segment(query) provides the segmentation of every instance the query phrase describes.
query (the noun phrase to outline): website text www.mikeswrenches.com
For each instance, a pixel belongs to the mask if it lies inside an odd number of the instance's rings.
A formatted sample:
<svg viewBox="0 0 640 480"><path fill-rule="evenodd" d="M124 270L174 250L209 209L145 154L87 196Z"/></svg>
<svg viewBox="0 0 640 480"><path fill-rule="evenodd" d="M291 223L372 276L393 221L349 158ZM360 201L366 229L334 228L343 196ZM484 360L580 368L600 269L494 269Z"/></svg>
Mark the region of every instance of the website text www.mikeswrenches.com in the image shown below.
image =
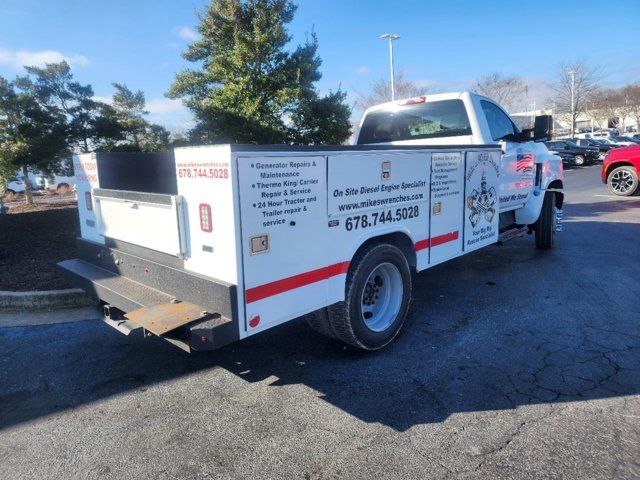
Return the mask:
<svg viewBox="0 0 640 480"><path fill-rule="evenodd" d="M424 193L415 193L417 194L405 195L400 194L393 197L390 197L378 199L366 199L359 202L340 204L338 206L338 210L342 212L347 211L363 209L396 204L405 202L422 200L424 197Z"/></svg>

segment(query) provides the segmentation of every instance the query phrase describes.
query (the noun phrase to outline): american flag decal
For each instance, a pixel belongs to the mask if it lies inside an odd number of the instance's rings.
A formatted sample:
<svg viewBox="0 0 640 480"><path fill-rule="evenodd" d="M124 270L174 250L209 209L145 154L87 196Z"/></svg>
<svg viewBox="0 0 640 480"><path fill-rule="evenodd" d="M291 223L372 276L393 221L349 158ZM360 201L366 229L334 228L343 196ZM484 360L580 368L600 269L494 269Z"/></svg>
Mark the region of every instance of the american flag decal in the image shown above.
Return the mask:
<svg viewBox="0 0 640 480"><path fill-rule="evenodd" d="M533 172L534 160L534 156L530 153L517 154L516 172L524 174L529 174Z"/></svg>

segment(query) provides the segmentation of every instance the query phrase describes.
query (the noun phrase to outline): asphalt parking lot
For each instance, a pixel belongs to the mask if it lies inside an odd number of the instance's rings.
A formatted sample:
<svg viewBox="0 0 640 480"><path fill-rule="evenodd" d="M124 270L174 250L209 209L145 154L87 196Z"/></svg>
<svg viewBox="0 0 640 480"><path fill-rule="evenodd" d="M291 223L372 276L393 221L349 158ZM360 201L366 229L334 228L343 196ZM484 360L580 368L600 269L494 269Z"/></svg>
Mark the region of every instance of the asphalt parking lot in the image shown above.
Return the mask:
<svg viewBox="0 0 640 480"><path fill-rule="evenodd" d="M158 339L128 338L80 312L45 315L0 315L0 342L0 477L7 478L370 478L640 478L640 197L618 198L609 195L594 166L566 171L565 228L552 252L536 251L530 237L490 247L417 275L410 323L395 343L381 353L365 354L318 337L300 320L210 354L188 355Z"/></svg>

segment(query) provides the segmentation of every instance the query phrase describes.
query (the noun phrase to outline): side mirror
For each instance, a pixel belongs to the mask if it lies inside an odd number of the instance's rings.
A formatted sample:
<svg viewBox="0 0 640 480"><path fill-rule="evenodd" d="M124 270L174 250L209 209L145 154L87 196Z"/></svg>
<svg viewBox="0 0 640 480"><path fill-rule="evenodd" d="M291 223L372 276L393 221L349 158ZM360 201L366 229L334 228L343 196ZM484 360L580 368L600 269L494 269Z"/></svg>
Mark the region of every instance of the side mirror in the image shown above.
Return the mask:
<svg viewBox="0 0 640 480"><path fill-rule="evenodd" d="M534 130L533 141L546 141L551 139L553 126L553 120L551 115L543 115L535 117L534 126Z"/></svg>

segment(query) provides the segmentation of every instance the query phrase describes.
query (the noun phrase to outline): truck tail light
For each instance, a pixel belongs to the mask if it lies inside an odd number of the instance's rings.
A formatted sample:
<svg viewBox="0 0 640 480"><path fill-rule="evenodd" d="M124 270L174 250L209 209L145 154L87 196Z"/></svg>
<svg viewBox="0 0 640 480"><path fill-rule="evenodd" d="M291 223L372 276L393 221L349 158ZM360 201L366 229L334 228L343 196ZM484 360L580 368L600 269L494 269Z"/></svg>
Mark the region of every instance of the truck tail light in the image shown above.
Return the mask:
<svg viewBox="0 0 640 480"><path fill-rule="evenodd" d="M203 232L212 232L212 220L211 209L210 205L203 203L199 205L200 227Z"/></svg>
<svg viewBox="0 0 640 480"><path fill-rule="evenodd" d="M87 211L93 211L92 196L91 192L85 192L85 196L86 206Z"/></svg>
<svg viewBox="0 0 640 480"><path fill-rule="evenodd" d="M419 96L421 97L416 97L404 100L399 101L397 105L412 105L416 104L425 103L426 101L426 96Z"/></svg>

